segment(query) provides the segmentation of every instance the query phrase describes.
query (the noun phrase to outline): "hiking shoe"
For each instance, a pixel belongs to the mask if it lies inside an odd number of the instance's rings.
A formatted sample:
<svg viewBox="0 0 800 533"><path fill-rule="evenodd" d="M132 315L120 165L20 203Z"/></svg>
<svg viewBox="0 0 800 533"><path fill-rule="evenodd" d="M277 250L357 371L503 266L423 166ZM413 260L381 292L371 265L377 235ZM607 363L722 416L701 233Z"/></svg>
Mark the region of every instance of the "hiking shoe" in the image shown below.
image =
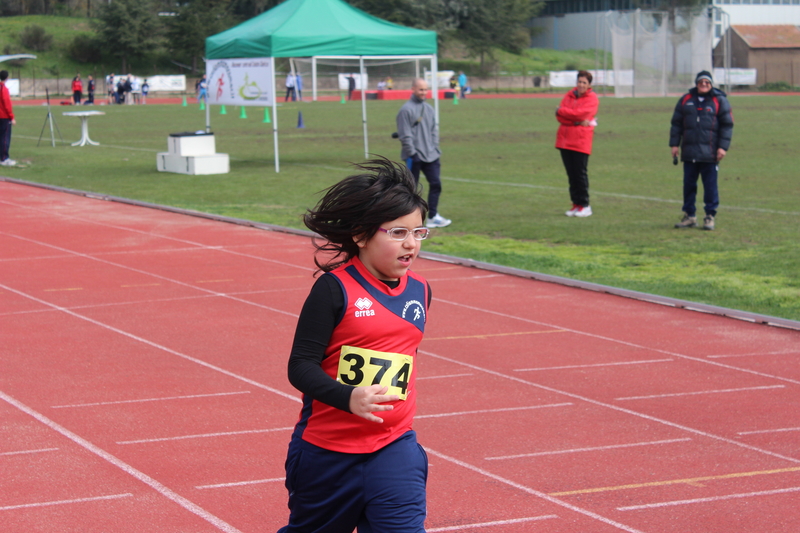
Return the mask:
<svg viewBox="0 0 800 533"><path fill-rule="evenodd" d="M706 230L714 230L715 226L715 220L713 215L707 215L704 219L703 228L701 229Z"/></svg>
<svg viewBox="0 0 800 533"><path fill-rule="evenodd" d="M592 215L592 210L590 206L578 206L573 216L578 217L588 217Z"/></svg>
<svg viewBox="0 0 800 533"><path fill-rule="evenodd" d="M449 226L452 222L452 220L444 218L443 216L438 213L431 218L427 218L426 223L426 227L431 228L438 228L445 227Z"/></svg>
<svg viewBox="0 0 800 533"><path fill-rule="evenodd" d="M684 216L680 222L675 224L674 228L689 228L696 227L697 223L696 216L691 216L684 212Z"/></svg>
<svg viewBox="0 0 800 533"><path fill-rule="evenodd" d="M573 204L571 209L565 212L566 216L571 216L569 217L575 216L575 214L579 208L580 206L576 205L578 204Z"/></svg>

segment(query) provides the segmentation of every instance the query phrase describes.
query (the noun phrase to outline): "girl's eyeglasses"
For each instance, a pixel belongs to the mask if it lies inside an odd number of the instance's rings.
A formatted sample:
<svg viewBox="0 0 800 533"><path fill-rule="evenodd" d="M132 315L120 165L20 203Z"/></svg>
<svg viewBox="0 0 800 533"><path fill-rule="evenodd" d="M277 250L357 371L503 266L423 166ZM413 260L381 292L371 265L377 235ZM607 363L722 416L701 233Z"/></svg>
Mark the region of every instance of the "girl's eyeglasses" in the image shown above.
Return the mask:
<svg viewBox="0 0 800 533"><path fill-rule="evenodd" d="M390 238L396 241L403 241L407 239L409 234L413 235L414 239L420 241L426 239L430 233L430 229L426 227L419 227L410 230L406 228L398 227L388 229L380 228L377 229L387 234Z"/></svg>

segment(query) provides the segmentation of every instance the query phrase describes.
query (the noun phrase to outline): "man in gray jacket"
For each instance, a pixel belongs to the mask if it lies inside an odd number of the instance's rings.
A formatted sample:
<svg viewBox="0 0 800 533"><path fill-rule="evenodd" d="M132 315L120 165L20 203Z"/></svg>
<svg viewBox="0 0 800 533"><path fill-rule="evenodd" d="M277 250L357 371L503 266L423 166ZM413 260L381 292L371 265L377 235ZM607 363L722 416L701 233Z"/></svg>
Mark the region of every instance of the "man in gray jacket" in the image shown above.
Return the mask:
<svg viewBox="0 0 800 533"><path fill-rule="evenodd" d="M441 193L439 133L435 118L435 111L425 100L427 96L428 84L424 79L416 78L412 85L412 95L409 101L402 106L396 118L397 132L402 145L401 158L405 161L418 184L421 170L424 174L429 184L427 227L445 227L451 224L451 220L443 217L438 211L439 198Z"/></svg>

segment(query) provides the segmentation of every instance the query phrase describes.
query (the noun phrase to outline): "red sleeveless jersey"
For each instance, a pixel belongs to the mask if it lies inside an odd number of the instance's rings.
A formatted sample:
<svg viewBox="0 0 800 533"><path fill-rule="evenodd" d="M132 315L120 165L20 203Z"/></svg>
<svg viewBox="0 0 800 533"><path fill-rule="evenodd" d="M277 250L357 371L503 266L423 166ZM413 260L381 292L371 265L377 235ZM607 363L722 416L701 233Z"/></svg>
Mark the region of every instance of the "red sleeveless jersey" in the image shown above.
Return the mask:
<svg viewBox="0 0 800 533"><path fill-rule="evenodd" d="M392 289L373 276L357 257L327 274L334 276L342 287L345 303L342 316L331 337L321 367L328 375L342 383L353 386L385 385L389 387L388 394L397 394L402 399L392 402L393 410L374 413L385 421L381 424L375 423L310 398L304 394L302 411L295 432L307 442L329 450L346 453L371 453L386 446L411 429L416 407L416 354L423 335L427 314L428 288L424 279L409 270L396 289Z"/></svg>

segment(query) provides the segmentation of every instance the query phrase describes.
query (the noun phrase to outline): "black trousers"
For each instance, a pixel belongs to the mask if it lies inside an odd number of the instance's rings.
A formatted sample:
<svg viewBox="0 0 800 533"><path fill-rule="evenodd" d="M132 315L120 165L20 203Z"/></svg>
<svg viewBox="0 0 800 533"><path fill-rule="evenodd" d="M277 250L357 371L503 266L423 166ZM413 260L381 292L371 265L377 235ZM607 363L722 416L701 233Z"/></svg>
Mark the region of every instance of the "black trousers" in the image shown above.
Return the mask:
<svg viewBox="0 0 800 533"><path fill-rule="evenodd" d="M587 170L589 154L566 149L559 149L568 176L570 196L573 204L584 207L589 206L589 183Z"/></svg>

